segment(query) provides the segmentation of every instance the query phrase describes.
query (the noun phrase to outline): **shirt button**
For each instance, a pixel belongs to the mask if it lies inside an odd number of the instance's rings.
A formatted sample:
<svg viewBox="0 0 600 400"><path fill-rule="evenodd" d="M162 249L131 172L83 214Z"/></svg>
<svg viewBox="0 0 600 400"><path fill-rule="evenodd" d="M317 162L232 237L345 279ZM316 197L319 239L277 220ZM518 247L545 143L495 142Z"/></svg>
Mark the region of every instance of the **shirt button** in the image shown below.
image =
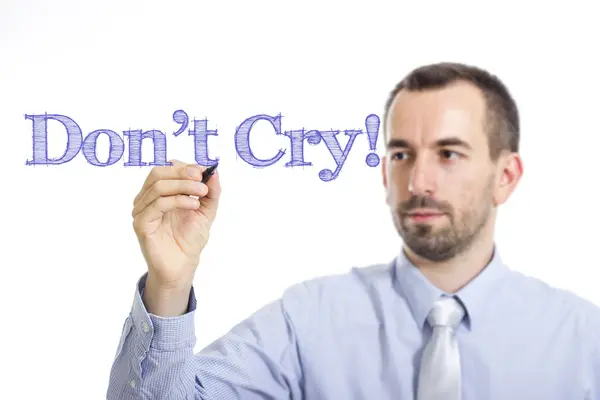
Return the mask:
<svg viewBox="0 0 600 400"><path fill-rule="evenodd" d="M143 323L142 321L142 328L145 333L148 333L150 330L150 328L148 324L144 321Z"/></svg>
<svg viewBox="0 0 600 400"><path fill-rule="evenodd" d="M136 384L135 380L131 380L129 383L132 388L135 388Z"/></svg>

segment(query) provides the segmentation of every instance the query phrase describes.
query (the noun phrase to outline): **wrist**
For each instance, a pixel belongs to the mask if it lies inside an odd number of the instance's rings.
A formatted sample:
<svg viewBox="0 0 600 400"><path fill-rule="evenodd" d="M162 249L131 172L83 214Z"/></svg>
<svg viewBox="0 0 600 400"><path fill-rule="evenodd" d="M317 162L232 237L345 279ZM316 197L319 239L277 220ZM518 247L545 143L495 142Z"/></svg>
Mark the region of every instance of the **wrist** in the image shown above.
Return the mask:
<svg viewBox="0 0 600 400"><path fill-rule="evenodd" d="M158 283L149 273L147 277L146 284L144 288L142 299L149 313L153 314L160 317L173 317L180 316L186 313L188 309L189 298L193 282L189 281L182 282L175 284L163 285Z"/></svg>

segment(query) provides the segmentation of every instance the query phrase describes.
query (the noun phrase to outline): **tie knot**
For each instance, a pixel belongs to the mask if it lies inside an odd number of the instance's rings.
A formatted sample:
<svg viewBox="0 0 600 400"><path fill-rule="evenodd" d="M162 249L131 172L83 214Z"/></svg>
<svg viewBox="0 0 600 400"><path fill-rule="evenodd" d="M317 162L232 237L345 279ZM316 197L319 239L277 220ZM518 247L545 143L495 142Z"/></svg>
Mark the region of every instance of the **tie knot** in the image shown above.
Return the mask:
<svg viewBox="0 0 600 400"><path fill-rule="evenodd" d="M455 297L442 297L435 302L427 318L428 321L432 327L439 326L448 326L455 328L462 320L465 314L464 308L462 306Z"/></svg>

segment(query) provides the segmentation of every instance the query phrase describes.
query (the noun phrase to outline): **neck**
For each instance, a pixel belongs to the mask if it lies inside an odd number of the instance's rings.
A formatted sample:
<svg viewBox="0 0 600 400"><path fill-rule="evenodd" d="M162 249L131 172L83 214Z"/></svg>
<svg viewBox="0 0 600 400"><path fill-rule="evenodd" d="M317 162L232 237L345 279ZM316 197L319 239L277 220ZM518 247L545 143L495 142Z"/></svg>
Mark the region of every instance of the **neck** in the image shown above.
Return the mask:
<svg viewBox="0 0 600 400"><path fill-rule="evenodd" d="M409 259L433 285L448 293L454 293L458 291L466 285L478 275L488 264L493 256L494 248L494 243L492 235L484 235L479 240L475 240L471 246L465 251L446 261L440 262L436 262L422 258L405 246L404 251Z"/></svg>

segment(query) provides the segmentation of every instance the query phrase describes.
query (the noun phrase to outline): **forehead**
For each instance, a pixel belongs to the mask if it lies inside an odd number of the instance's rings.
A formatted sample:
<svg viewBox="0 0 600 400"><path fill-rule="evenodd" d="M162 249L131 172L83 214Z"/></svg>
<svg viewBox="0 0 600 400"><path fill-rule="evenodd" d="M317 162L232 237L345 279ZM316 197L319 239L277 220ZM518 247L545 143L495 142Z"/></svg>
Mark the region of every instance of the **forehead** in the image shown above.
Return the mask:
<svg viewBox="0 0 600 400"><path fill-rule="evenodd" d="M387 123L387 139L401 139L407 141L414 146L425 146L447 138L457 138L468 143L474 148L487 145L487 138L485 134L486 104L482 93L476 86L463 82L458 82L443 88L420 91L401 91L396 97L390 108Z"/></svg>

